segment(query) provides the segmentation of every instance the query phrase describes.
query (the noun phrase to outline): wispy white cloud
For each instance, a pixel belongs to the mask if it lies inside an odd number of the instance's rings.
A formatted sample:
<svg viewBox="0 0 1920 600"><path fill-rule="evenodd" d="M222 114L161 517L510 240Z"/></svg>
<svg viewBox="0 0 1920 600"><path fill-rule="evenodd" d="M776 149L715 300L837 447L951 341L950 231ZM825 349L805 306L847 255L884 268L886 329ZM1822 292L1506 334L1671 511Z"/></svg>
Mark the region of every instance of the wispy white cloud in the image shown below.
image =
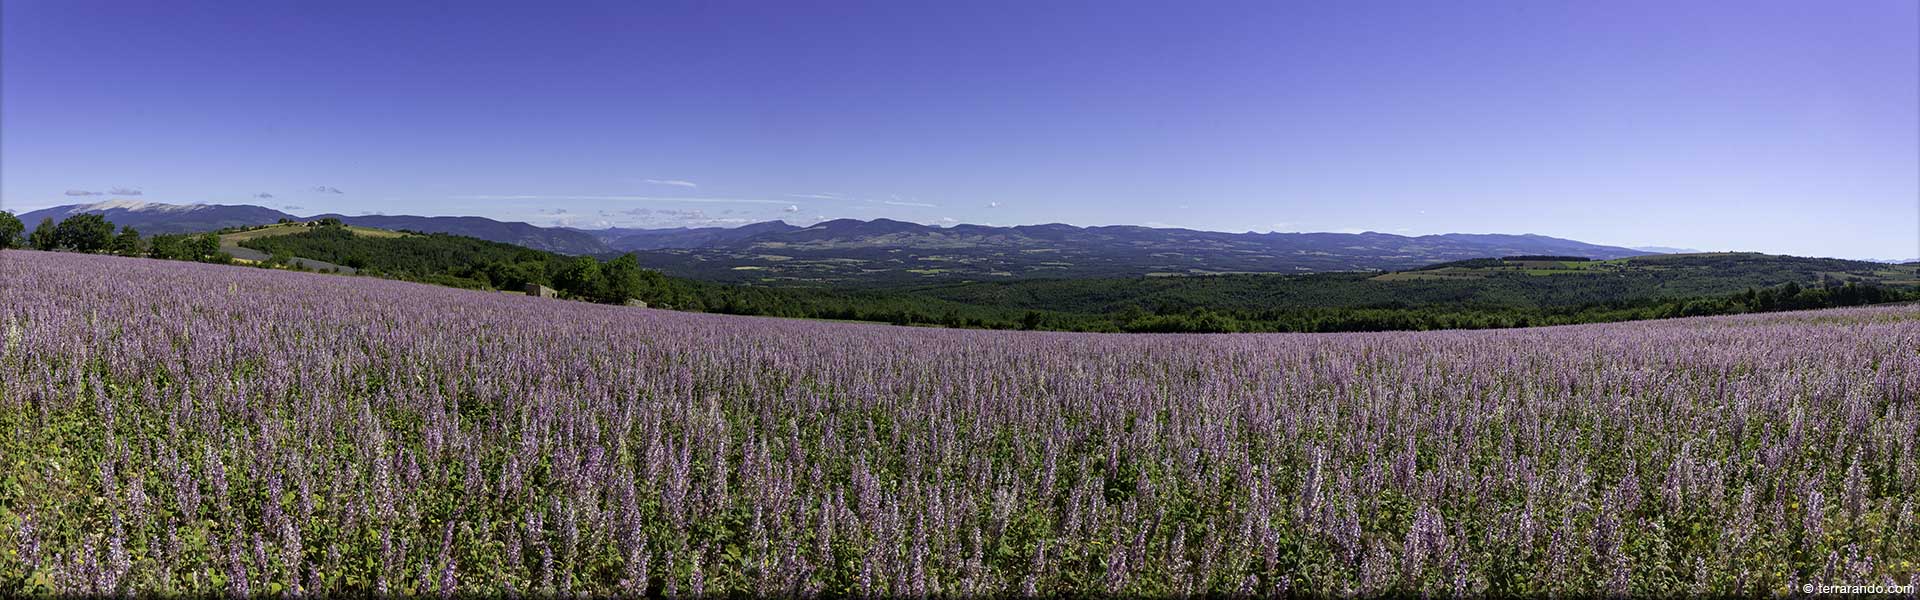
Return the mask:
<svg viewBox="0 0 1920 600"><path fill-rule="evenodd" d="M882 204L894 206L916 207L925 208L932 208L937 206L935 204L927 203L892 200L887 200L885 201L881 201Z"/></svg>
<svg viewBox="0 0 1920 600"><path fill-rule="evenodd" d="M270 199L274 197L274 195L270 193L266 192L261 192L254 195L254 198L263 199Z"/></svg>
<svg viewBox="0 0 1920 600"><path fill-rule="evenodd" d="M644 182L651 184L673 186L691 188L695 188L699 187L697 183L691 181L674 179L645 179Z"/></svg>
<svg viewBox="0 0 1920 600"><path fill-rule="evenodd" d="M789 205L783 209L784 212L793 213L797 212L801 209L796 205Z"/></svg>
<svg viewBox="0 0 1920 600"><path fill-rule="evenodd" d="M724 216L698 208L637 207L626 209L579 211L569 211L565 209L546 209L515 211L490 216L509 220L522 221L537 225L571 227L587 229L601 229L611 227L643 228L702 227L731 227L766 220L768 217Z"/></svg>
<svg viewBox="0 0 1920 600"><path fill-rule="evenodd" d="M788 205L788 202L766 199L707 197L623 195L559 195L527 194L525 195L457 195L450 198L461 200L569 200L594 201L674 202L699 203L747 204Z"/></svg>
<svg viewBox="0 0 1920 600"><path fill-rule="evenodd" d="M839 194L831 193L801 193L799 194L786 194L786 197L807 199L830 200L838 200L842 198Z"/></svg>
<svg viewBox="0 0 1920 600"><path fill-rule="evenodd" d="M96 196L103 195L103 192L80 190L65 190L64 195L73 197L90 196Z"/></svg>
<svg viewBox="0 0 1920 600"><path fill-rule="evenodd" d="M1002 206L1002 203L997 201L991 201L987 204L987 208L998 208Z"/></svg>
<svg viewBox="0 0 1920 600"><path fill-rule="evenodd" d="M324 186L314 186L313 191L322 193L335 194L343 194L344 192L336 187Z"/></svg>
<svg viewBox="0 0 1920 600"><path fill-rule="evenodd" d="M111 195L130 196L136 196L143 195L143 191L136 188L117 187L109 190L107 193Z"/></svg>

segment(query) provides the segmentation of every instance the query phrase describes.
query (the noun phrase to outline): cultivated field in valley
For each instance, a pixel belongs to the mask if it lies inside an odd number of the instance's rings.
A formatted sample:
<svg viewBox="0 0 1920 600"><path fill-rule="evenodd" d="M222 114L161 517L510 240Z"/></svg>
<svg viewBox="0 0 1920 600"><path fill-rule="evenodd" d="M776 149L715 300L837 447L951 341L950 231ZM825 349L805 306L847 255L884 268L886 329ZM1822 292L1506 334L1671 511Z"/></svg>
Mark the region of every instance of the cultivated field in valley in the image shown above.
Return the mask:
<svg viewBox="0 0 1920 600"><path fill-rule="evenodd" d="M1807 584L1910 583L1920 566L1920 307L1888 307L1521 330L1371 334L1164 336L965 331L676 313L474 292L391 281L99 256L6 251L0 263L0 591L274 591L959 594L964 593L1374 593L1431 589L1461 592L1780 592Z"/></svg>

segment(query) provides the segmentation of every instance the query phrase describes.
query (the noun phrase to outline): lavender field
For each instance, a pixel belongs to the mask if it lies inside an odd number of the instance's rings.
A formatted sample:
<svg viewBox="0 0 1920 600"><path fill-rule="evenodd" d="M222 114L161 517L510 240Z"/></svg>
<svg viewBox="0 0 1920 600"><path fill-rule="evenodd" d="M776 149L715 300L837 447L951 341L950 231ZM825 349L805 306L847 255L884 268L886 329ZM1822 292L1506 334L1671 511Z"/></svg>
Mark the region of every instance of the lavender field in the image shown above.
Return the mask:
<svg viewBox="0 0 1920 600"><path fill-rule="evenodd" d="M1920 558L1920 308L1908 306L1505 331L1303 335L1162 336L963 331L685 314L467 291L379 280L98 256L6 251L0 267L0 592L281 592L930 595L1292 593L1780 593L1811 584L1913 583Z"/></svg>

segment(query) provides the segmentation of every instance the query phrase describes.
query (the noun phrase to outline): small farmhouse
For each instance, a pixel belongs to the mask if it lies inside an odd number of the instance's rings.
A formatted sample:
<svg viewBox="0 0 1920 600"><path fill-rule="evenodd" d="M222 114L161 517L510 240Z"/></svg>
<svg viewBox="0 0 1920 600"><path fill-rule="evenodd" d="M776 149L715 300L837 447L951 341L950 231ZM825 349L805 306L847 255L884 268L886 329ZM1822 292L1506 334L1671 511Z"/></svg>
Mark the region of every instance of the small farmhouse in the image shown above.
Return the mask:
<svg viewBox="0 0 1920 600"><path fill-rule="evenodd" d="M524 290L526 295L531 296L549 298L557 298L557 291L551 288L535 283L527 283Z"/></svg>

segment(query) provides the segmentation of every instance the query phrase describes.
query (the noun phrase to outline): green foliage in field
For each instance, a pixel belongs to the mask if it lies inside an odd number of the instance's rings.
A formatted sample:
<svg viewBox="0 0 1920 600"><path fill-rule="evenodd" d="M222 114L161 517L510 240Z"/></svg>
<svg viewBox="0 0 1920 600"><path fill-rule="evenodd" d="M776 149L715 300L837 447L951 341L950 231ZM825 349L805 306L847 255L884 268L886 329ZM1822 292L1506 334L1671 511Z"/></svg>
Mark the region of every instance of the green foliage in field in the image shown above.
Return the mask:
<svg viewBox="0 0 1920 600"><path fill-rule="evenodd" d="M52 218L45 218L35 228L27 239L28 246L34 249L44 251L57 250L57 243L54 236L55 222Z"/></svg>
<svg viewBox="0 0 1920 600"><path fill-rule="evenodd" d="M114 237L111 243L111 249L113 253L123 256L140 256L144 254L147 245L136 228L128 226L122 228L119 234Z"/></svg>
<svg viewBox="0 0 1920 600"><path fill-rule="evenodd" d="M83 214L67 218L59 223L54 230L55 243L61 248L81 252L98 252L108 249L113 242L114 226L101 215L93 214Z"/></svg>
<svg viewBox="0 0 1920 600"><path fill-rule="evenodd" d="M188 234L154 235L146 245L147 257L157 259L217 263L225 264L231 261L232 257L220 250L220 243L217 235L211 234L192 235Z"/></svg>
<svg viewBox="0 0 1920 600"><path fill-rule="evenodd" d="M68 218L57 223L50 218L44 219L29 236L28 245L34 249L46 251L61 250L79 252L97 252L107 250L114 244L114 226L98 214L83 214ZM18 234L18 221L9 214L0 219L0 247L11 247L11 240Z"/></svg>
<svg viewBox="0 0 1920 600"><path fill-rule="evenodd" d="M24 229L24 225L12 212L0 211L0 249L19 248L22 243L20 236Z"/></svg>

